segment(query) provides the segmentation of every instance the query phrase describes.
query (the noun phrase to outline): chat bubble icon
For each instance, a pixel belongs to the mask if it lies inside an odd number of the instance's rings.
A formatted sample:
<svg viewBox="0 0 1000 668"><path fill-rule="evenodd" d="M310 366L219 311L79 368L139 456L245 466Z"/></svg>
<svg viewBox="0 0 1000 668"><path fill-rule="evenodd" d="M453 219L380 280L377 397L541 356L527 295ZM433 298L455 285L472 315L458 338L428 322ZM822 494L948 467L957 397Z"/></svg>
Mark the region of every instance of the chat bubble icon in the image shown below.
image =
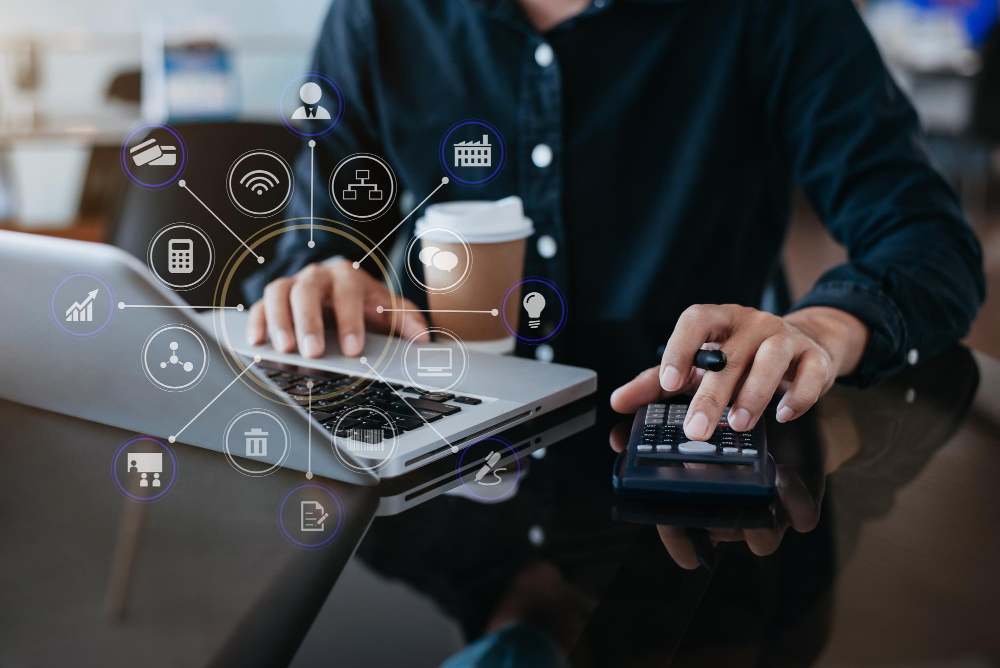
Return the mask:
<svg viewBox="0 0 1000 668"><path fill-rule="evenodd" d="M418 258L421 263L426 266L431 266L433 256L441 251L439 248L433 246L429 246L422 249L418 254Z"/></svg>
<svg viewBox="0 0 1000 668"><path fill-rule="evenodd" d="M456 255L448 251L442 251L433 255L432 260L433 264L435 267L444 271L449 272L456 267L458 263L458 259Z"/></svg>

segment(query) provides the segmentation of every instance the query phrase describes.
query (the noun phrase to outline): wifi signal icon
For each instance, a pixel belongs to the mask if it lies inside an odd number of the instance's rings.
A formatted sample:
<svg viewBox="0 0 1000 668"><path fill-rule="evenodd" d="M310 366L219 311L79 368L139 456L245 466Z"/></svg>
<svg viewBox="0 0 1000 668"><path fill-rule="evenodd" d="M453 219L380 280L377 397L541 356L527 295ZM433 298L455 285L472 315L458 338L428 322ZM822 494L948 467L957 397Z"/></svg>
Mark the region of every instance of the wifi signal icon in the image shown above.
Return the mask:
<svg viewBox="0 0 1000 668"><path fill-rule="evenodd" d="M261 169L248 172L240 180L240 184L259 195L263 194L279 184L278 178L272 173Z"/></svg>

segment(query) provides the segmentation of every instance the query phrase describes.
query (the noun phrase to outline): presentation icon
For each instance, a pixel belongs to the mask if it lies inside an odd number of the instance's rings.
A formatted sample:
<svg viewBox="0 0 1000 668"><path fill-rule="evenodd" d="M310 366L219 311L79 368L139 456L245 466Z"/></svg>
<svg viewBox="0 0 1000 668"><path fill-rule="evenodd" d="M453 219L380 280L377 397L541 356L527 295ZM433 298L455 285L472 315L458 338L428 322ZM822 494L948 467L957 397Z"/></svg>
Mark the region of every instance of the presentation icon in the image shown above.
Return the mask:
<svg viewBox="0 0 1000 668"><path fill-rule="evenodd" d="M381 158L372 154L360 153L349 156L338 163L331 175L329 189L334 204L344 214L355 221L366 221L375 219L386 213L394 203L397 191L396 177L388 163Z"/></svg>
<svg viewBox="0 0 1000 668"><path fill-rule="evenodd" d="M183 324L162 325L145 340L141 356L144 371L148 379L159 388L171 392L184 391L193 387L204 377L209 361L208 347L201 335L193 329Z"/></svg>
<svg viewBox="0 0 1000 668"><path fill-rule="evenodd" d="M164 286L177 291L190 290L200 285L209 278L214 267L215 257L214 246L209 236L199 228L187 223L176 223L165 226L154 235L147 249L147 265L152 275Z"/></svg>
<svg viewBox="0 0 1000 668"><path fill-rule="evenodd" d="M282 122L289 131L304 139L315 139L330 133L338 126L344 115L344 97L336 83L328 77L318 72L307 72L294 77L286 83L279 96L279 114Z"/></svg>
<svg viewBox="0 0 1000 668"><path fill-rule="evenodd" d="M58 328L70 337L81 339L93 337L104 331L110 324L114 316L113 295L109 286L104 280L96 275L84 272L79 272L64 277L54 288L50 297L50 310L53 321Z"/></svg>
<svg viewBox="0 0 1000 668"><path fill-rule="evenodd" d="M280 533L291 545L304 550L315 550L327 547L337 538L344 526L344 507L336 493L328 486L313 481L297 485L285 493L278 505L277 520Z"/></svg>
<svg viewBox="0 0 1000 668"><path fill-rule="evenodd" d="M130 500L140 503L150 503L162 500L172 489L177 477L178 463L174 453L166 443L159 439L147 436L136 436L120 444L112 458L112 478L118 492Z"/></svg>
<svg viewBox="0 0 1000 668"><path fill-rule="evenodd" d="M182 138L176 129L163 124L146 124L135 129L126 136L121 148L121 165L127 177L134 184L145 189L156 190L166 188L178 180L183 173L187 162L186 147Z"/></svg>
<svg viewBox="0 0 1000 668"><path fill-rule="evenodd" d="M247 151L234 161L227 175L227 191L231 201L241 212L254 217L266 217L276 214L285 207L291 197L293 189L293 178L291 168L285 159L273 151L261 149Z"/></svg>

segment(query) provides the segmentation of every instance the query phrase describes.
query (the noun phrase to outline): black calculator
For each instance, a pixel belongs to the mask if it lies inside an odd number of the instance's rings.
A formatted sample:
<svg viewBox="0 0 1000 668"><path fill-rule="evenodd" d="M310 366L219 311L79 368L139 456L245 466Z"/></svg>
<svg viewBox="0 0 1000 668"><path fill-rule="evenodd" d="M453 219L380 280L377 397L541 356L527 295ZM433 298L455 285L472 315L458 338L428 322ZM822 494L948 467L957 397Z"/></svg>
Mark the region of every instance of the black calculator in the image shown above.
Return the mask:
<svg viewBox="0 0 1000 668"><path fill-rule="evenodd" d="M764 419L759 420L752 430L738 433L729 427L727 419L729 408L725 410L711 438L706 441L691 441L684 435L683 426L688 408L687 401L677 400L670 403L654 403L641 408L636 414L627 448L617 457L613 478L615 493L628 497L747 501L752 500L768 501L775 496L775 464L767 451Z"/></svg>

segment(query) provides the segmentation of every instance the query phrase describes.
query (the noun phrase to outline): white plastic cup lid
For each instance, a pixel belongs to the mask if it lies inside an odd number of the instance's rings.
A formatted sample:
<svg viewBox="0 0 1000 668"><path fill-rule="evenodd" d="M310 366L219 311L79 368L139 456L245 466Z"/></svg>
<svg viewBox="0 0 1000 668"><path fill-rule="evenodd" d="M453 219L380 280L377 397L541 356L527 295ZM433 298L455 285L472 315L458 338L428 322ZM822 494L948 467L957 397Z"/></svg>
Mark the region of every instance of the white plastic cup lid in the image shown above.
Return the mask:
<svg viewBox="0 0 1000 668"><path fill-rule="evenodd" d="M510 196L496 201L459 201L436 204L428 206L424 215L416 222L416 232L422 240L451 243L456 241L453 235L444 230L436 230L432 228L442 227L454 230L470 243L501 243L529 237L534 233L533 222L524 216L522 199L517 196Z"/></svg>

